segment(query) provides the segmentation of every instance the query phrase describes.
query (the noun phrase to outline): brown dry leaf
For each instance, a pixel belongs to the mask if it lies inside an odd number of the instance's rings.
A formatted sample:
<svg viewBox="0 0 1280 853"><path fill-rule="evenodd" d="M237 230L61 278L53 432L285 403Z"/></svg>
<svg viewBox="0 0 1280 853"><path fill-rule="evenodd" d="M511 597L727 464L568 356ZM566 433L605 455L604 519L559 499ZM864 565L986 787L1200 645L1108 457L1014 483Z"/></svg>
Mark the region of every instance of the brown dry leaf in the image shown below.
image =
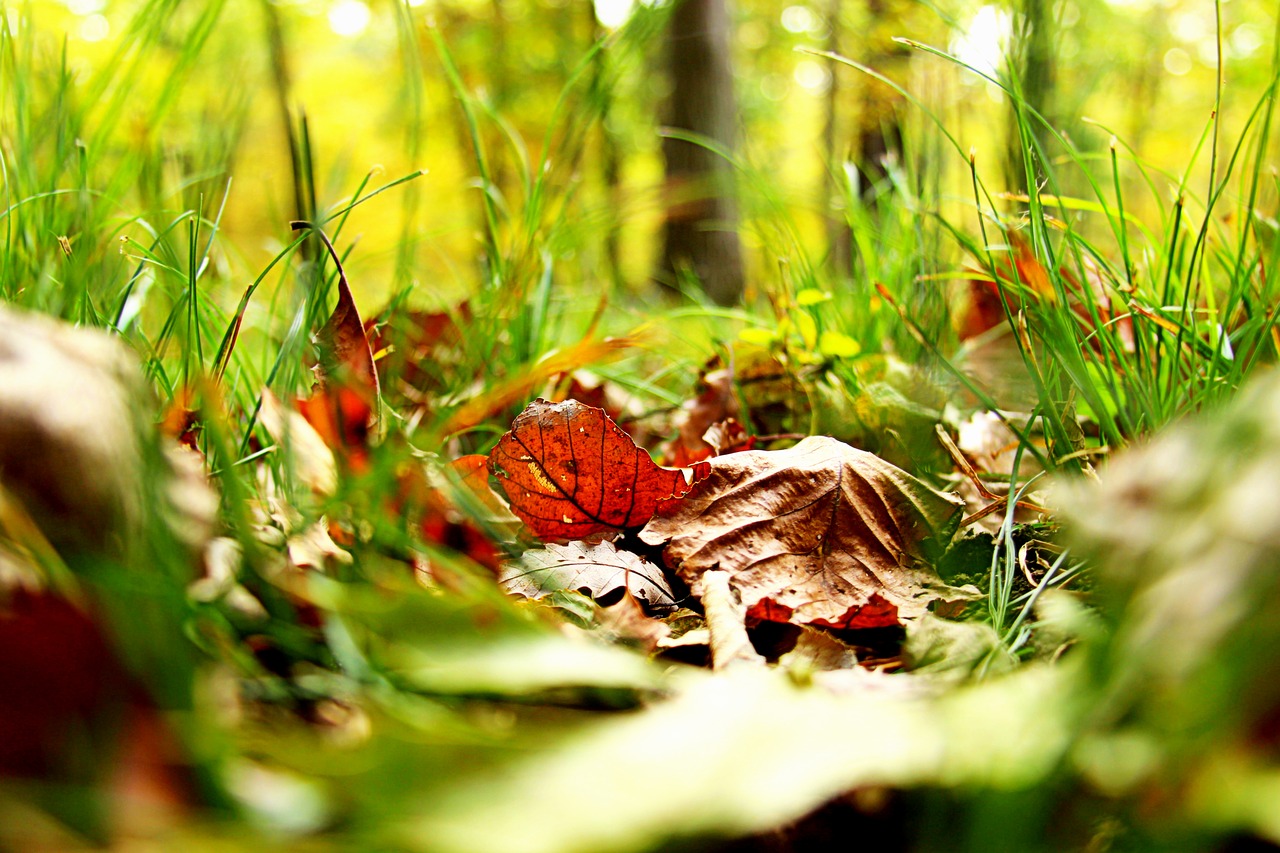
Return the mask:
<svg viewBox="0 0 1280 853"><path fill-rule="evenodd" d="M316 374L322 388L330 387L336 374L346 372L345 378L352 384L371 391L370 401L376 400L379 389L378 376L375 368L372 349L344 272L335 253L334 261L338 268L338 299L333 312L327 322L316 334L316 342L321 358Z"/></svg>
<svg viewBox="0 0 1280 853"><path fill-rule="evenodd" d="M365 327L379 376L381 392L388 405L412 417L422 417L439 406L441 393L455 377L473 369L468 364L463 328L472 324L473 316L468 302L464 301L445 311L409 310L398 304L387 306L375 317L366 321Z"/></svg>
<svg viewBox="0 0 1280 853"><path fill-rule="evenodd" d="M336 250L323 232L316 228L315 233L329 252L338 271L338 299L331 316L314 337L320 361L313 367L317 382L309 398L297 401L297 407L348 469L360 472L367 468L369 447L377 422L377 410L380 388L371 345ZM294 223L295 230L310 226L305 223Z"/></svg>
<svg viewBox="0 0 1280 853"><path fill-rule="evenodd" d="M739 405L734 393L732 372L725 369L710 369L719 359L714 359L704 369L697 386L697 396L683 404L676 418L678 429L678 436L666 449L665 455L668 462L676 466L685 466L710 457L714 454L714 448L705 438L705 434L716 424L736 416L739 412Z"/></svg>
<svg viewBox="0 0 1280 853"><path fill-rule="evenodd" d="M703 440L714 449L714 455L721 455L753 449L756 441L756 437L748 434L746 428L735 419L730 418L712 425L703 436Z"/></svg>
<svg viewBox="0 0 1280 853"><path fill-rule="evenodd" d="M732 587L730 572L712 569L705 572L700 579L700 593L706 614L706 620L713 668L718 669L744 665L762 666L766 660L753 648L745 626L746 610L737 590Z"/></svg>
<svg viewBox="0 0 1280 853"><path fill-rule="evenodd" d="M581 542L573 542L566 545L549 544L544 548L526 551L518 561L505 562L501 567L499 581L506 591L536 599L559 590L577 590L597 600L607 598L620 591L630 594L650 609L671 609L675 604L675 597L660 568L631 552L619 550L611 541L589 545Z"/></svg>
<svg viewBox="0 0 1280 853"><path fill-rule="evenodd" d="M710 475L668 514L655 518L640 534L642 540L654 545L666 543L665 558L698 595L702 594L702 576L713 568L727 571L751 619L846 628L885 627L922 615L944 589L936 573L924 563L929 541L944 545L954 533L964 504L954 496L938 492L877 457L826 437L810 437L787 451L745 451L709 460Z"/></svg>
<svg viewBox="0 0 1280 853"><path fill-rule="evenodd" d="M858 665L858 657L854 648L823 630L804 626L795 646L779 659L779 665L795 671L830 671L852 669Z"/></svg>
<svg viewBox="0 0 1280 853"><path fill-rule="evenodd" d="M624 593L623 598L615 604L598 609L597 622L602 630L622 641L635 645L651 654L657 650L659 643L669 637L671 630L667 624L646 614L640 602L629 593Z"/></svg>
<svg viewBox="0 0 1280 853"><path fill-rule="evenodd" d="M508 497L513 512L543 541L584 539L595 534L642 527L660 506L683 496L706 471L705 462L692 469L662 468L601 410L570 400L555 405L539 398L529 405L517 418L489 455L489 468Z"/></svg>
<svg viewBox="0 0 1280 853"><path fill-rule="evenodd" d="M354 561L352 555L337 544L332 537L326 521L322 518L290 537L287 543L287 550L290 563L297 568L309 568L323 570L332 563L350 564Z"/></svg>
<svg viewBox="0 0 1280 853"><path fill-rule="evenodd" d="M336 491L338 480L337 467L333 452L319 433L306 418L295 410L287 407L269 390L264 390L260 415L261 423L273 440L290 451L293 470L297 477L317 494L323 496L331 495Z"/></svg>

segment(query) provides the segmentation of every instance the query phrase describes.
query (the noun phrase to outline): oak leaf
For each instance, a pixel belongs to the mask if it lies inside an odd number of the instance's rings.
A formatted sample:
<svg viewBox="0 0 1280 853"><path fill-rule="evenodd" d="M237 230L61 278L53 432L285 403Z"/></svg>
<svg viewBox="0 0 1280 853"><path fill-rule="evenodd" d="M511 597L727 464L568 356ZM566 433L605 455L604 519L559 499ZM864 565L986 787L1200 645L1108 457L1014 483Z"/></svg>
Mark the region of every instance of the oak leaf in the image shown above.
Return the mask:
<svg viewBox="0 0 1280 853"><path fill-rule="evenodd" d="M705 462L691 469L662 468L600 409L570 399L556 405L538 398L523 411L490 453L489 468L510 501L512 511L543 541L584 539L598 533L641 528L662 504L683 497L707 470Z"/></svg>
<svg viewBox="0 0 1280 853"><path fill-rule="evenodd" d="M559 590L577 590L597 600L608 599L618 592L628 593L651 609L672 609L675 597L664 576L661 568L628 551L620 550L611 542L591 544L573 542L565 545L550 543L543 548L526 551L519 560L504 563L500 572L500 584L506 591L536 599Z"/></svg>
<svg viewBox="0 0 1280 853"><path fill-rule="evenodd" d="M655 518L639 535L645 543L666 544L664 559L701 596L703 573L716 569L728 571L750 619L843 628L886 627L920 616L945 588L927 562L929 543L945 544L955 532L963 503L954 496L938 492L880 458L827 437L809 437L789 450L740 452L708 460L710 474L671 512Z"/></svg>

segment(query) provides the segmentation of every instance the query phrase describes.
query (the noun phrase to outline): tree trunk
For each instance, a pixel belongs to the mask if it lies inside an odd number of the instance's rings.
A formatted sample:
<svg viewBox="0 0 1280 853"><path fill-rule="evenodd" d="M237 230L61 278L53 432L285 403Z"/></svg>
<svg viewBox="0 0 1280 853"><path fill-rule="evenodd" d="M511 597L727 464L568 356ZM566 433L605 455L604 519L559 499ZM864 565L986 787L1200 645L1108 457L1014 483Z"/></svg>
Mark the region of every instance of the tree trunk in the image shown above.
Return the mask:
<svg viewBox="0 0 1280 853"><path fill-rule="evenodd" d="M1018 126L1019 105L1011 103L1009 139L1010 187L1029 193L1028 172L1032 183L1038 183L1042 176L1042 167L1035 159L1028 165L1025 156L1033 143L1044 145L1051 134L1029 111L1033 110L1048 121L1053 121L1056 74L1053 49L1053 13L1048 0L1020 0L1016 26L1015 59L1020 95L1026 107L1025 119L1033 137L1024 141Z"/></svg>
<svg viewBox="0 0 1280 853"><path fill-rule="evenodd" d="M659 281L677 286L683 277L693 276L713 301L726 305L739 302L743 291L743 267L737 225L737 208L733 195L733 166L720 155L689 141L667 138L663 144L668 191L670 195ZM668 24L668 66L671 77L669 126L694 134L731 152L735 145L737 116L729 54L730 26L725 0L678 0Z"/></svg>

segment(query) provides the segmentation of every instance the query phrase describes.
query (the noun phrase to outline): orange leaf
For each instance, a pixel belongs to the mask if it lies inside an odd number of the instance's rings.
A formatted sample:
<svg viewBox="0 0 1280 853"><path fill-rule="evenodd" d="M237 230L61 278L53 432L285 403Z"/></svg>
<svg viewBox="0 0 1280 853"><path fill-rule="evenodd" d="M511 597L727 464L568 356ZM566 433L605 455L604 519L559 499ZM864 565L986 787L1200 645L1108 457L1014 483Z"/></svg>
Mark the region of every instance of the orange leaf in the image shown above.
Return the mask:
<svg viewBox="0 0 1280 853"><path fill-rule="evenodd" d="M510 500L512 510L542 541L583 539L597 533L642 527L662 504L683 497L709 470L704 462L692 469L662 468L601 410L572 400L554 404L538 398L521 413L490 454L489 467Z"/></svg>

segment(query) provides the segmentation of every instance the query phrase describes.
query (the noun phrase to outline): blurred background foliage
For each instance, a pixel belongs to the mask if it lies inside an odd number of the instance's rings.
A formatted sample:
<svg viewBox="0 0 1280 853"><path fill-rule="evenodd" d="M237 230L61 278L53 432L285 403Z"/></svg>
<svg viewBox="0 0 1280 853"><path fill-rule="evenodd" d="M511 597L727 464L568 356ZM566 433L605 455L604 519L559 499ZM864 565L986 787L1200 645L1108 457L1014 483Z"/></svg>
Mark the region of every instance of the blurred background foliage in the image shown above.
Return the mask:
<svg viewBox="0 0 1280 853"><path fill-rule="evenodd" d="M489 193L511 218L528 208L526 180L549 158L558 178L555 192L572 196L554 245L558 280L648 294L665 206L660 136L669 84L662 50L663 4L543 2L302 2L73 0L5 2L9 32L23 34L33 95L66 86L59 79L102 80L98 88L65 93L87 100L85 137L86 161L101 175L113 174L132 149L156 149L180 176L183 201L156 195L174 190L157 175L136 175L136 190L152 206L177 208L201 195L211 216L226 194L221 261L241 280L257 273L289 238L286 223L295 213L287 128L306 116L319 207L335 206L370 169L392 178L422 168L430 173L394 198L353 212L347 232L361 237L350 276L372 305L411 285L417 301L444 307L475 288L480 274L474 259L484 216L471 140L432 31L453 55L464 87L476 100L481 143L489 160ZM1033 25L1049 62L1022 82L1030 100L1084 152L1104 158L1112 132L1157 174L1180 175L1214 108L1218 32L1214 4L1189 0L1023 0L1014 4L747 0L731 4L731 41L748 221L769 199L784 206L809 257L848 264L845 182L866 193L882 175L875 139L885 133L907 137L908 171L926 203L953 221L972 224L968 168L962 153L939 147L936 130L882 82L799 48L833 51L882 72L920 98L975 160L987 186L997 191L1024 189L1007 176L1008 98L970 71L893 41L898 36L948 50L981 72L996 74L1014 28ZM1275 6L1263 0L1233 0L1220 6L1224 77L1221 112L1224 139L1239 132L1269 78ZM1169 205L1176 179L1145 187L1136 169L1122 170L1132 213ZM742 233L756 293L780 273L762 234L748 225ZM1204 187L1210 158L1200 156L1188 185ZM954 251L939 245L938 270L955 264ZM548 126L562 96L568 107ZM127 76L111 70L136 61ZM113 253L113 245L78 248Z"/></svg>

